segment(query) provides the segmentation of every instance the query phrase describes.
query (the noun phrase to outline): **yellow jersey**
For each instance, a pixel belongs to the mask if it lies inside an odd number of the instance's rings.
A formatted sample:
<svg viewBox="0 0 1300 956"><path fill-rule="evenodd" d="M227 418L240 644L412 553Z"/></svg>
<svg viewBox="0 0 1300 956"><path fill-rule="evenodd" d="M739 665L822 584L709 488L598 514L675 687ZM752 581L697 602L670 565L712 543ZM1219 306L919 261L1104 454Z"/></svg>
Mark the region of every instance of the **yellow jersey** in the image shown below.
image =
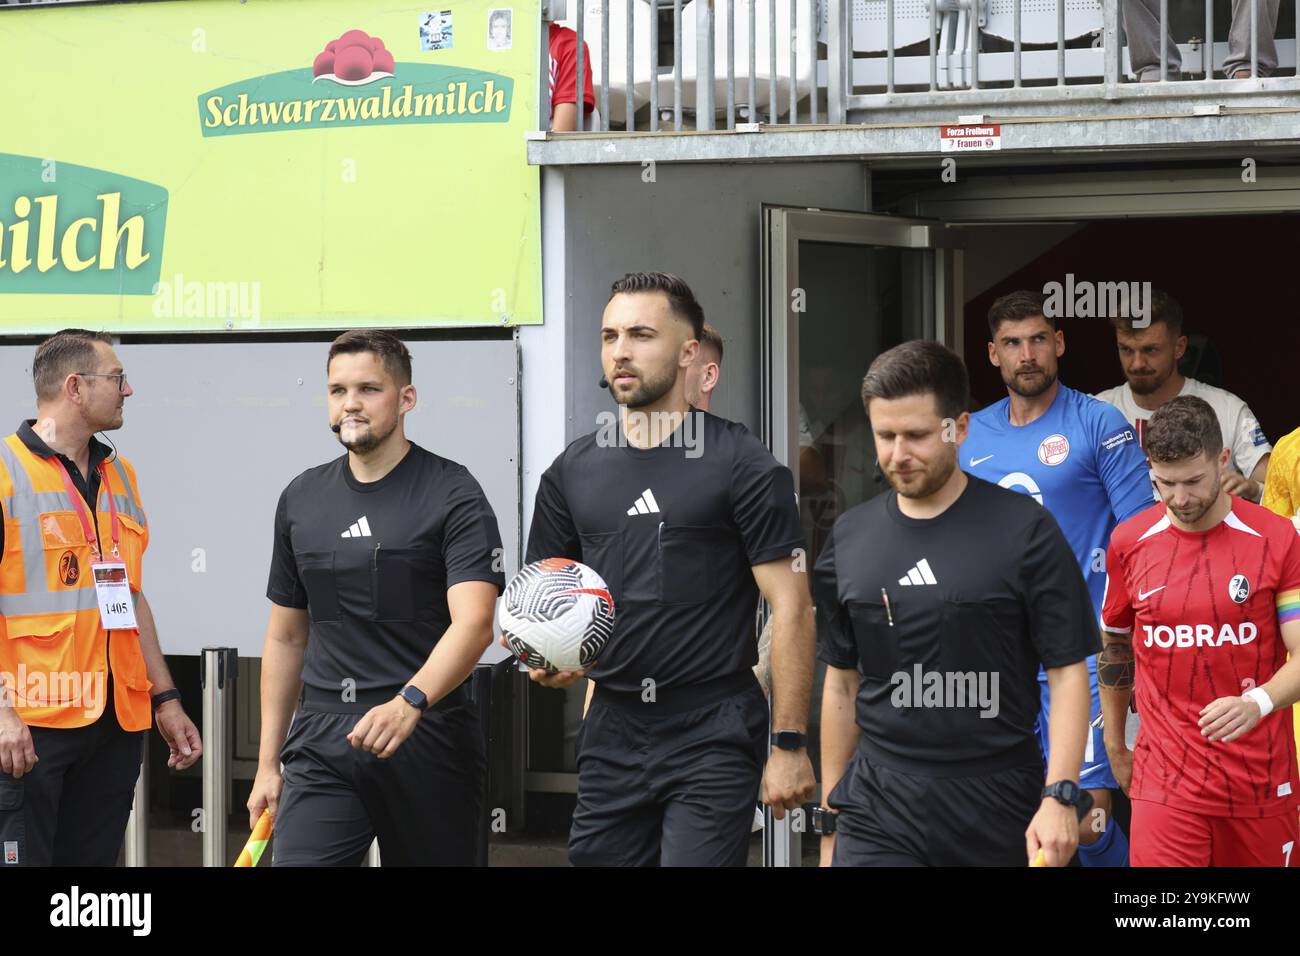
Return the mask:
<svg viewBox="0 0 1300 956"><path fill-rule="evenodd" d="M1281 439L1274 448L1267 469L1265 487L1262 502L1263 506L1280 515L1295 520L1300 513L1300 427ZM1300 757L1300 707L1292 706L1297 734L1297 752ZM1296 528L1300 532L1300 522Z"/></svg>

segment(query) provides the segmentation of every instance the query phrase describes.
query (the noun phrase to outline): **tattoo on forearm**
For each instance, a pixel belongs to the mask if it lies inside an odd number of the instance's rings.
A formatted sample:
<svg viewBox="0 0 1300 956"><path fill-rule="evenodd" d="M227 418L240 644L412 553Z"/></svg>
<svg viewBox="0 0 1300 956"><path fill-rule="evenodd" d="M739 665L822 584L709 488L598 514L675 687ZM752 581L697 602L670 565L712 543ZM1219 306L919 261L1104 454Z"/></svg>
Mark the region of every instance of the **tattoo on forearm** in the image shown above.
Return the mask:
<svg viewBox="0 0 1300 956"><path fill-rule="evenodd" d="M765 694L771 697L771 647L769 643L760 649L758 664L754 667L755 674L762 687Z"/></svg>
<svg viewBox="0 0 1300 956"><path fill-rule="evenodd" d="M1108 638L1097 658L1097 673L1099 686L1115 690L1131 690L1134 685L1134 659L1132 646L1128 641Z"/></svg>

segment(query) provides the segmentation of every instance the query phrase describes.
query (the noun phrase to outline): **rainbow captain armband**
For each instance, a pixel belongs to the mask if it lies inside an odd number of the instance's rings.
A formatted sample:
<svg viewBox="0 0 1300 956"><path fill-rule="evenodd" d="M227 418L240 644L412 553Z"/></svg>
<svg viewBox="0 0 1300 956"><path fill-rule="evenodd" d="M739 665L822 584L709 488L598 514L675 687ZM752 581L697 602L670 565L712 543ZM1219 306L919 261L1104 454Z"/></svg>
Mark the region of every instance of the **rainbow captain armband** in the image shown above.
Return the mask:
<svg viewBox="0 0 1300 956"><path fill-rule="evenodd" d="M272 818L269 810L264 810L257 822L248 841L234 864L236 868L256 867L269 841L272 831Z"/></svg>
<svg viewBox="0 0 1300 956"><path fill-rule="evenodd" d="M1285 591L1278 594L1276 599L1277 617L1279 625L1285 624L1292 621L1300 621L1300 588Z"/></svg>

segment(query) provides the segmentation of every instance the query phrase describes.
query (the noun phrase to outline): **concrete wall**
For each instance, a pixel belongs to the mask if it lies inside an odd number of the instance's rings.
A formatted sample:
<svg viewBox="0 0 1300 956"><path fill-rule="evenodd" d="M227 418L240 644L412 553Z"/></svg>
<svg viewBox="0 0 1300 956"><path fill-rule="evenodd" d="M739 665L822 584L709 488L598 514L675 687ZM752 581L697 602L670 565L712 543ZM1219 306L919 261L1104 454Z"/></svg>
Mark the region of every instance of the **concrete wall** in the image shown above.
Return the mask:
<svg viewBox="0 0 1300 956"><path fill-rule="evenodd" d="M761 282L760 251L760 208L763 203L864 211L868 200L863 165L849 162L730 166L718 164L660 164L654 168L654 182L644 182L650 170L635 166L543 169L544 177L563 178L565 282L564 317L553 315L548 291L546 322L564 321L567 332L567 379L566 435L568 440L595 429L597 412L614 406L607 392L599 388L599 325L611 282L628 271L661 270L681 274L703 304L707 320L722 332L726 348L722 377L710 410L757 430L759 417Z"/></svg>

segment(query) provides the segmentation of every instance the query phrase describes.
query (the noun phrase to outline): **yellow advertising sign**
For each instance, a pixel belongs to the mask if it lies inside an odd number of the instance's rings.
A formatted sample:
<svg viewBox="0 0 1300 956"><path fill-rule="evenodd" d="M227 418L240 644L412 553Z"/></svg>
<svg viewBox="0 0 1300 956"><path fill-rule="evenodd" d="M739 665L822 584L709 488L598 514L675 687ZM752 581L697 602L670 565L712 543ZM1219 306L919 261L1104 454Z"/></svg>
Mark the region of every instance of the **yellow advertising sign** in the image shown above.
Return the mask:
<svg viewBox="0 0 1300 956"><path fill-rule="evenodd" d="M524 133L536 126L540 35L536 7L507 8L476 0L460 0L398 10L353 0L291 0L244 4L205 0L132 4L0 8L0 58L10 75L26 77L19 95L0 96L0 333L34 333L76 326L119 332L509 325L541 322L539 181L525 159Z"/></svg>

